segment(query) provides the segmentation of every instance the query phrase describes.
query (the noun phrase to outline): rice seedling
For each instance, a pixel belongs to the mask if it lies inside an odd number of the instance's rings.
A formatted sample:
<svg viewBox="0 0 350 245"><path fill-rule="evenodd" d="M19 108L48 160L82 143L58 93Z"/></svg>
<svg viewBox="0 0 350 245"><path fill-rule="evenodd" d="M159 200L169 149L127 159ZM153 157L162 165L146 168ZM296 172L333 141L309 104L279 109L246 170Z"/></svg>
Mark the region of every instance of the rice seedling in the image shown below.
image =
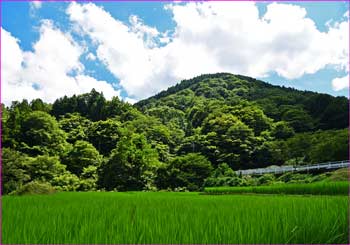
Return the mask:
<svg viewBox="0 0 350 245"><path fill-rule="evenodd" d="M339 182L319 182L304 184L299 183L295 184L281 184L265 186L258 186L236 187L211 187L205 188L204 193L209 194L238 194L249 193L272 194L284 194L307 195L349 195L349 182L345 181Z"/></svg>
<svg viewBox="0 0 350 245"><path fill-rule="evenodd" d="M125 193L101 192L92 193L58 193L45 196L41 195L23 196L3 196L3 211L2 242L6 244L52 244L56 243L83 244L106 243L110 244L123 243L158 243L257 243L348 243L349 232L348 227L348 196L287 196L271 195L267 196L257 195L199 195L199 193L156 193L134 192Z"/></svg>

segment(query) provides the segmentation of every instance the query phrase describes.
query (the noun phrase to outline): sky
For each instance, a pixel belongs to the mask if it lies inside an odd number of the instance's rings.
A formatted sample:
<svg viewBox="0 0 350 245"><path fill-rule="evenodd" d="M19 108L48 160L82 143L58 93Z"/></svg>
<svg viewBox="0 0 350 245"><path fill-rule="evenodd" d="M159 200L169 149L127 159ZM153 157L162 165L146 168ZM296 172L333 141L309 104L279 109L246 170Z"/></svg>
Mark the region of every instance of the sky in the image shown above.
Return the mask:
<svg viewBox="0 0 350 245"><path fill-rule="evenodd" d="M202 2L39 2L1 2L1 102L9 105L15 100L40 98L50 103L63 96L90 92L94 88L102 93L109 99L115 96L132 103L153 95L183 80L203 74L226 72L254 77L272 84L348 97L349 92L349 2L345 2Z"/></svg>

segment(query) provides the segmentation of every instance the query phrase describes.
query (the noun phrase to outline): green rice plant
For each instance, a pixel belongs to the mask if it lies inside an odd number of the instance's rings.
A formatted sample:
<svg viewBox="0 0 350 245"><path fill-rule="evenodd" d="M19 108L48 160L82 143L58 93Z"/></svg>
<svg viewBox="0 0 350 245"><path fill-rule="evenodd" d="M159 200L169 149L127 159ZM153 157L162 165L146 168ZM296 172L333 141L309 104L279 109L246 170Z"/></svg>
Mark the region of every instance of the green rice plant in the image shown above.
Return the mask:
<svg viewBox="0 0 350 245"><path fill-rule="evenodd" d="M199 195L199 193L143 192L137 192L119 193L115 192L71 193L66 192L49 195L3 196L2 244L139 244L188 244L229 243L233 244L246 243L263 243L267 244L282 243L333 243L349 243L348 217L349 213L348 208L349 200L347 196L311 196L251 195Z"/></svg>
<svg viewBox="0 0 350 245"><path fill-rule="evenodd" d="M204 189L204 194L239 194L248 193L271 194L282 194L305 195L349 195L349 182L345 181L340 182L321 182L309 183L281 184L265 186L259 186L237 187L209 187Z"/></svg>

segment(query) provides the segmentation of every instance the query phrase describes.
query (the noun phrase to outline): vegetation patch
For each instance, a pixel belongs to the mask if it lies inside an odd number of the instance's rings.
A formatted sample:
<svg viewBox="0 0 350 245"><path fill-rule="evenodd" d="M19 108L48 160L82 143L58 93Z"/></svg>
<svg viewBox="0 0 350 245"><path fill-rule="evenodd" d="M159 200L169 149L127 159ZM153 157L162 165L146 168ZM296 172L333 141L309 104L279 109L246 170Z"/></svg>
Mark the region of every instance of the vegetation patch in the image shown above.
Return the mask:
<svg viewBox="0 0 350 245"><path fill-rule="evenodd" d="M238 194L249 193L272 194L282 194L305 195L349 195L349 182L345 181L340 182L318 182L306 184L299 183L295 184L280 184L265 186L257 186L235 187L208 187L204 189L204 193L207 194L217 195L222 194Z"/></svg>
<svg viewBox="0 0 350 245"><path fill-rule="evenodd" d="M2 234L3 243L8 244L252 244L256 243L271 244L349 244L349 238L348 219L349 215L347 196L285 196L227 195L214 196L210 195L202 195L192 192L126 192L122 193L110 192L83 192L77 193L61 192L53 195L41 196L34 195L28 196L3 196Z"/></svg>
<svg viewBox="0 0 350 245"><path fill-rule="evenodd" d="M48 183L44 182L34 181L32 182L30 182L24 185L17 190L11 193L11 195L22 195L41 194L50 194L55 193L55 189Z"/></svg>

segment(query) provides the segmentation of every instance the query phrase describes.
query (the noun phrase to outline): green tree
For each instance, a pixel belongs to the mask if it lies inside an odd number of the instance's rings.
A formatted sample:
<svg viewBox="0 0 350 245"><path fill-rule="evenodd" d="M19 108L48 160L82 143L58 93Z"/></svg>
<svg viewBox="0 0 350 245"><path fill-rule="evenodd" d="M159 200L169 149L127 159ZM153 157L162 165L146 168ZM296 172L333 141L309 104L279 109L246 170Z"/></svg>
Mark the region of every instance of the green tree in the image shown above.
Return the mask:
<svg viewBox="0 0 350 245"><path fill-rule="evenodd" d="M90 166L97 167L101 166L102 158L99 153L96 149L91 143L84 141L76 141L72 148L72 150L64 157L64 161L63 162L67 167L68 170L72 173L77 174L75 175L80 176L83 172L84 168L86 168Z"/></svg>
<svg viewBox="0 0 350 245"><path fill-rule="evenodd" d="M20 188L24 184L28 182L31 178L25 168L25 164L27 161L27 156L17 151L7 148L3 148L2 151L2 194L7 194L12 192Z"/></svg>
<svg viewBox="0 0 350 245"><path fill-rule="evenodd" d="M314 121L312 117L304 110L301 108L293 108L295 109L290 109L284 112L281 119L289 123L289 125L293 127L296 132L304 132L309 131L314 129Z"/></svg>
<svg viewBox="0 0 350 245"><path fill-rule="evenodd" d="M30 175L32 180L36 180L45 182L49 182L51 183L54 178L63 174L66 172L66 166L60 163L59 157L55 156L42 155L40 156L34 157L30 157L28 158L26 163L25 164L25 168L26 172Z"/></svg>
<svg viewBox="0 0 350 245"><path fill-rule="evenodd" d="M42 100L38 98L39 99L35 99L31 101L30 106L32 111L41 111L49 113L51 110L51 105L48 104L43 102Z"/></svg>
<svg viewBox="0 0 350 245"><path fill-rule="evenodd" d="M44 112L40 111L34 111L29 114L23 121L21 127L21 150L33 156L38 155L47 154L52 155L63 154L67 150L66 135L60 128L55 118Z"/></svg>
<svg viewBox="0 0 350 245"><path fill-rule="evenodd" d="M86 191L91 191L96 190L97 186L98 176L98 168L95 166L91 165L87 167L84 167L82 173L80 177L80 185L79 190Z"/></svg>
<svg viewBox="0 0 350 245"><path fill-rule="evenodd" d="M153 182L155 170L159 165L157 152L148 144L146 139L143 135L132 133L131 134L123 136L117 144L116 148L112 152L110 157L106 164L102 165L101 173L99 179L100 186L108 190L112 190L115 189L123 191L130 190L141 190L151 186Z"/></svg>
<svg viewBox="0 0 350 245"><path fill-rule="evenodd" d="M3 122L2 129L2 145L5 147L10 147L16 149L18 149L21 136L22 133L21 126L23 122L24 118L26 118L28 114L32 111L27 100L24 100L21 102L16 101L12 102L12 103L11 107L6 110L5 111L5 117L2 118L2 124Z"/></svg>
<svg viewBox="0 0 350 245"><path fill-rule="evenodd" d="M89 127L88 132L88 136L89 142L93 144L96 149L104 156L108 156L112 150L113 149L115 148L118 141L120 137L120 132L121 124L119 121L111 119L107 119L109 120L95 122Z"/></svg>
<svg viewBox="0 0 350 245"><path fill-rule="evenodd" d="M190 190L199 190L203 185L205 179L210 176L212 169L211 163L202 155L195 153L189 153L189 154L182 156L175 157L168 165L159 168L156 182L158 187L161 189L182 187L186 187Z"/></svg>
<svg viewBox="0 0 350 245"><path fill-rule="evenodd" d="M283 121L280 121L273 124L271 132L271 136L275 137L277 139L286 139L292 137L295 133L293 129L294 128L289 127L288 123L287 123Z"/></svg>
<svg viewBox="0 0 350 245"><path fill-rule="evenodd" d="M77 113L66 113L59 121L59 127L67 133L67 142L74 144L77 140L82 140L87 141L88 139L88 130L92 123L91 121Z"/></svg>

